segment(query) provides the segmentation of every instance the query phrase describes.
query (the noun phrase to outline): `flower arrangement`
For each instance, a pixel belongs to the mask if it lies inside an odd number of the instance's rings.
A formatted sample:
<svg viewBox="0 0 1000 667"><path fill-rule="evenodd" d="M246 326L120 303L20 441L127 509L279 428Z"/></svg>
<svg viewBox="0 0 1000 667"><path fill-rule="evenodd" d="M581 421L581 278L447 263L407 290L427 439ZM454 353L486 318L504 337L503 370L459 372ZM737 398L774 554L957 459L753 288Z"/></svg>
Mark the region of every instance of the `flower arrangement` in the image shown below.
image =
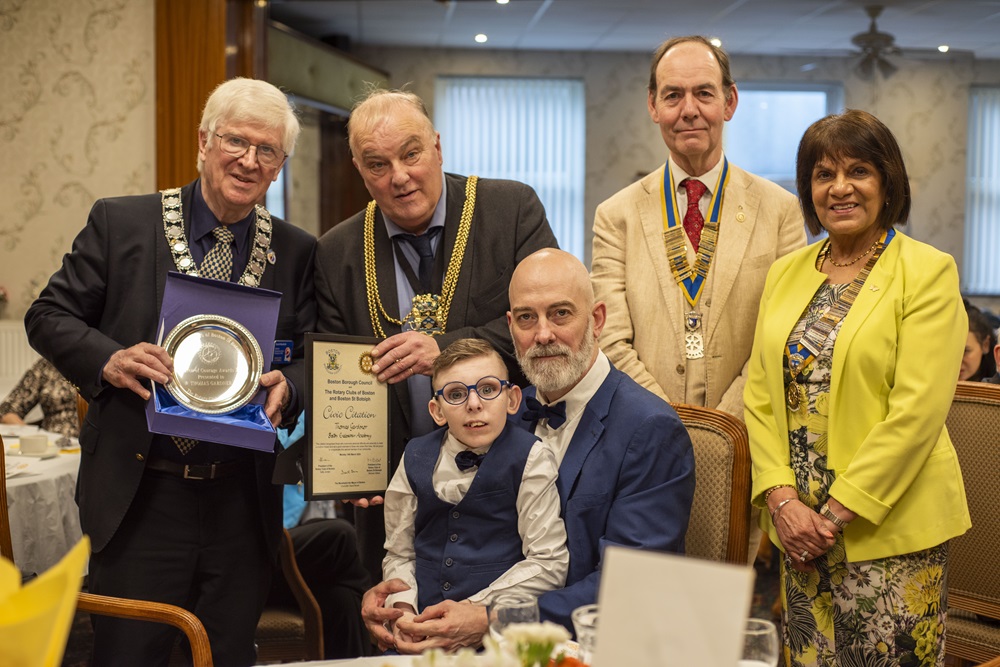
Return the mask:
<svg viewBox="0 0 1000 667"><path fill-rule="evenodd" d="M452 655L448 655L437 649L425 653L414 660L413 667L573 667L583 664L573 658L567 658L561 651L555 658L552 655L556 647L571 638L565 627L547 621L541 623L514 624L504 629L502 646L489 637L484 640L485 652L477 660L477 654L472 649L463 649Z"/></svg>

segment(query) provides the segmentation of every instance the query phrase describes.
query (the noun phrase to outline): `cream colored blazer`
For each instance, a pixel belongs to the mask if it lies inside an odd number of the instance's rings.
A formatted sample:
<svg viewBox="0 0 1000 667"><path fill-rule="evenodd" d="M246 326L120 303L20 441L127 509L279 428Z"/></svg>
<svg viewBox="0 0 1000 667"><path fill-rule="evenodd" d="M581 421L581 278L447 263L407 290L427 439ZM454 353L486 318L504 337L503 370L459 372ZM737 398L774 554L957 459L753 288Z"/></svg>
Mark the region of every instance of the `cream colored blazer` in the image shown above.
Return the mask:
<svg viewBox="0 0 1000 667"><path fill-rule="evenodd" d="M664 245L660 190L665 167L660 168L619 192L597 207L594 228L592 279L597 299L607 303L607 322L600 339L600 345L615 366L669 402L691 403L686 396L684 320L680 291L668 264ZM717 252L711 264L708 283L701 298L709 310L703 325L705 333L705 405L743 418L743 386L760 299L768 269L775 259L805 245L804 223L796 198L780 187L730 164L730 180L724 196Z"/></svg>

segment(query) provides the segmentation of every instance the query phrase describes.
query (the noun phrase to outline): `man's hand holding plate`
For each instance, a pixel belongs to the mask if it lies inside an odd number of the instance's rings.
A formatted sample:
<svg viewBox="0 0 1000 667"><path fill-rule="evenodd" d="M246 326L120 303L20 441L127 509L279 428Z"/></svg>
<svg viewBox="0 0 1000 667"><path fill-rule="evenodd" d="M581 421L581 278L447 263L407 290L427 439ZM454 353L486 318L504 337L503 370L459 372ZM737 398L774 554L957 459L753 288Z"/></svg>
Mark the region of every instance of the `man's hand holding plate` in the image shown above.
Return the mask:
<svg viewBox="0 0 1000 667"><path fill-rule="evenodd" d="M260 379L260 385L268 390L264 410L273 427L277 429L282 420L282 411L287 408L291 398L291 394L285 377L280 370L273 370L262 375Z"/></svg>
<svg viewBox="0 0 1000 667"><path fill-rule="evenodd" d="M129 389L145 400L149 400L150 392L141 382L141 378L148 379L163 385L170 381L173 371L173 361L164 348L147 342L142 342L114 353L105 364L102 373L102 378L114 387Z"/></svg>

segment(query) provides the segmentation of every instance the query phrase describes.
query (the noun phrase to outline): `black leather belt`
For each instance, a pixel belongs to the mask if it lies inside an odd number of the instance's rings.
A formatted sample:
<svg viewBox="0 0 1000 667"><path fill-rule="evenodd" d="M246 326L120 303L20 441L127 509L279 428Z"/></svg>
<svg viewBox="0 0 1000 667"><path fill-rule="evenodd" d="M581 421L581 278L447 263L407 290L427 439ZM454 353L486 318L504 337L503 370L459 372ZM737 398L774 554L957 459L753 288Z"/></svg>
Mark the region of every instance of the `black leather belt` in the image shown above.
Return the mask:
<svg viewBox="0 0 1000 667"><path fill-rule="evenodd" d="M202 480L220 479L234 475L244 466L239 462L235 461L228 462L201 464L181 464L163 459L149 458L145 464L148 469L171 474L185 479Z"/></svg>

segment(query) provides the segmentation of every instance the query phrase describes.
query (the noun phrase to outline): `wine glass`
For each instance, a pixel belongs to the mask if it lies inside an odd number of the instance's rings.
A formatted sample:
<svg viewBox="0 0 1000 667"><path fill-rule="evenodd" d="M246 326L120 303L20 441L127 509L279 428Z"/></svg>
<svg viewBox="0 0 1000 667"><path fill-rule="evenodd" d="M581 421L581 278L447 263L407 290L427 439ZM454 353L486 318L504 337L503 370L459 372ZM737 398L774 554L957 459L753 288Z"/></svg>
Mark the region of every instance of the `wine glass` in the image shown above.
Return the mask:
<svg viewBox="0 0 1000 667"><path fill-rule="evenodd" d="M598 620L598 604L590 604L575 608L571 614L571 616L579 648L579 659L586 665L592 665L595 650Z"/></svg>
<svg viewBox="0 0 1000 667"><path fill-rule="evenodd" d="M771 622L763 619L752 618L747 621L744 637L742 656L737 667L777 667L779 655L779 644L776 626Z"/></svg>
<svg viewBox="0 0 1000 667"><path fill-rule="evenodd" d="M496 597L488 607L489 630L491 635L499 644L502 640L503 629L510 625L520 623L537 623L539 619L539 612L536 597L525 594L504 594Z"/></svg>

